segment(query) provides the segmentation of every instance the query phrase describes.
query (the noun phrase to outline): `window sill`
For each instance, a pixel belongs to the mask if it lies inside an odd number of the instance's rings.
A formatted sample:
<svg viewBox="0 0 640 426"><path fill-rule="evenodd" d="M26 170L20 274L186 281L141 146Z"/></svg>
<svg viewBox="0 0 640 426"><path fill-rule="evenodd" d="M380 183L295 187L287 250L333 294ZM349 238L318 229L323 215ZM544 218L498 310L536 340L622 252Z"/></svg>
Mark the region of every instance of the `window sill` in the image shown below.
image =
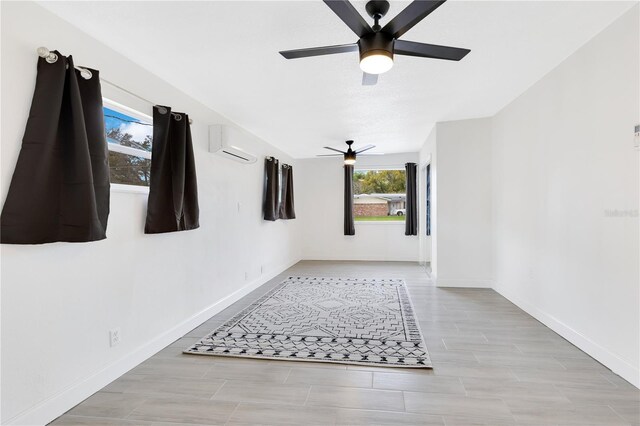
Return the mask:
<svg viewBox="0 0 640 426"><path fill-rule="evenodd" d="M371 225L375 226L386 225L394 225L398 226L402 225L403 226L405 225L405 221L359 221L355 220L354 223L356 225Z"/></svg>
<svg viewBox="0 0 640 426"><path fill-rule="evenodd" d="M110 186L111 192L128 193L142 194L149 195L149 187L143 186L132 185L116 184L111 184Z"/></svg>

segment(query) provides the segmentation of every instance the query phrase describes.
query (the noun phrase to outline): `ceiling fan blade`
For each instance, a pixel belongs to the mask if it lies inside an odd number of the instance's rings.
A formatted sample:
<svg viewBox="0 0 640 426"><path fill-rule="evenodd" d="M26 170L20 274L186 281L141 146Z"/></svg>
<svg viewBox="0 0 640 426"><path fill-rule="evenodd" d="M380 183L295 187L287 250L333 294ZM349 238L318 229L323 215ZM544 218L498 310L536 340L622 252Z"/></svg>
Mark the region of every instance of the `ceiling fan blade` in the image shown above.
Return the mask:
<svg viewBox="0 0 640 426"><path fill-rule="evenodd" d="M363 85L367 86L374 85L377 83L378 78L378 74L373 74L363 73L362 84Z"/></svg>
<svg viewBox="0 0 640 426"><path fill-rule="evenodd" d="M469 49L459 48L437 45L400 40L396 40L394 47L394 54L421 57L458 61L465 57L470 51Z"/></svg>
<svg viewBox="0 0 640 426"><path fill-rule="evenodd" d="M355 151L357 155L368 150L375 148L375 145L373 145L369 144Z"/></svg>
<svg viewBox="0 0 640 426"><path fill-rule="evenodd" d="M396 39L404 34L419 22L443 4L444 4L446 0L431 1L417 0L411 3L383 27L381 31L391 35Z"/></svg>
<svg viewBox="0 0 640 426"><path fill-rule="evenodd" d="M364 154L357 154L360 156L376 156L385 155L387 154L381 153L366 153Z"/></svg>
<svg viewBox="0 0 640 426"><path fill-rule="evenodd" d="M323 154L319 155L315 155L318 157L340 157L344 155L342 154Z"/></svg>
<svg viewBox="0 0 640 426"><path fill-rule="evenodd" d="M278 52L287 59L292 59L325 55L335 54L349 52L358 51L358 43L351 43L353 44L338 45L308 48L284 51Z"/></svg>
<svg viewBox="0 0 640 426"><path fill-rule="evenodd" d="M326 149L341 153L342 154L346 154L346 152L330 147L323 147Z"/></svg>
<svg viewBox="0 0 640 426"><path fill-rule="evenodd" d="M324 2L358 37L362 37L367 34L373 32L369 25L350 2L346 0L324 0Z"/></svg>

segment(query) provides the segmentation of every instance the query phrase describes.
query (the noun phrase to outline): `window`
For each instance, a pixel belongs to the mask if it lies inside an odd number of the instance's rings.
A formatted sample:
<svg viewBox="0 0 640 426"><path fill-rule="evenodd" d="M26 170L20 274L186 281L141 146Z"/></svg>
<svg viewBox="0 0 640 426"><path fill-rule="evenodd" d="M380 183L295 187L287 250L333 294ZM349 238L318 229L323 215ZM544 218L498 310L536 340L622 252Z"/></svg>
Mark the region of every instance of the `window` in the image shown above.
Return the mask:
<svg viewBox="0 0 640 426"><path fill-rule="evenodd" d="M406 213L406 183L405 170L355 170L354 175L354 220L359 221L403 221Z"/></svg>
<svg viewBox="0 0 640 426"><path fill-rule="evenodd" d="M112 184L117 184L148 187L150 177L151 155L153 132L152 118L140 113L105 99L103 108L106 134L109 152L110 178Z"/></svg>

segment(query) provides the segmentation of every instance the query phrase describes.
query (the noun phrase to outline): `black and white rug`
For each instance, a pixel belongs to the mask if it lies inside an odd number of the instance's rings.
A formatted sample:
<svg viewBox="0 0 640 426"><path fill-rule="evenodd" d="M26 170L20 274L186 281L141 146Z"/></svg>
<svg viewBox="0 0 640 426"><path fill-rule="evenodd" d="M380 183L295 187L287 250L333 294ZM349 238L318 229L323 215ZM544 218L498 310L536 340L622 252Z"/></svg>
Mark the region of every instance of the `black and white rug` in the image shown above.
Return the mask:
<svg viewBox="0 0 640 426"><path fill-rule="evenodd" d="M418 326L404 281L399 279L370 279L303 277L290 277L183 353L190 354L340 363L394 367L431 368L430 358Z"/></svg>

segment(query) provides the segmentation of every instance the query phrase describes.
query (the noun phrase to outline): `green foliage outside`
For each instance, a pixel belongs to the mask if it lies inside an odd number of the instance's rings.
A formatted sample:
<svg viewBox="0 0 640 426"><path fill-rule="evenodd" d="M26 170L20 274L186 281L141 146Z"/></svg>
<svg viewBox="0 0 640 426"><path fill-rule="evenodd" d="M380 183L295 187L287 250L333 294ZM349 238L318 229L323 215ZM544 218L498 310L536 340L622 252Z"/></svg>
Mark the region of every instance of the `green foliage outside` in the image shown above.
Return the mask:
<svg viewBox="0 0 640 426"><path fill-rule="evenodd" d="M368 171L354 171L354 194L361 194L384 193L389 194L406 192L405 170L372 170Z"/></svg>

